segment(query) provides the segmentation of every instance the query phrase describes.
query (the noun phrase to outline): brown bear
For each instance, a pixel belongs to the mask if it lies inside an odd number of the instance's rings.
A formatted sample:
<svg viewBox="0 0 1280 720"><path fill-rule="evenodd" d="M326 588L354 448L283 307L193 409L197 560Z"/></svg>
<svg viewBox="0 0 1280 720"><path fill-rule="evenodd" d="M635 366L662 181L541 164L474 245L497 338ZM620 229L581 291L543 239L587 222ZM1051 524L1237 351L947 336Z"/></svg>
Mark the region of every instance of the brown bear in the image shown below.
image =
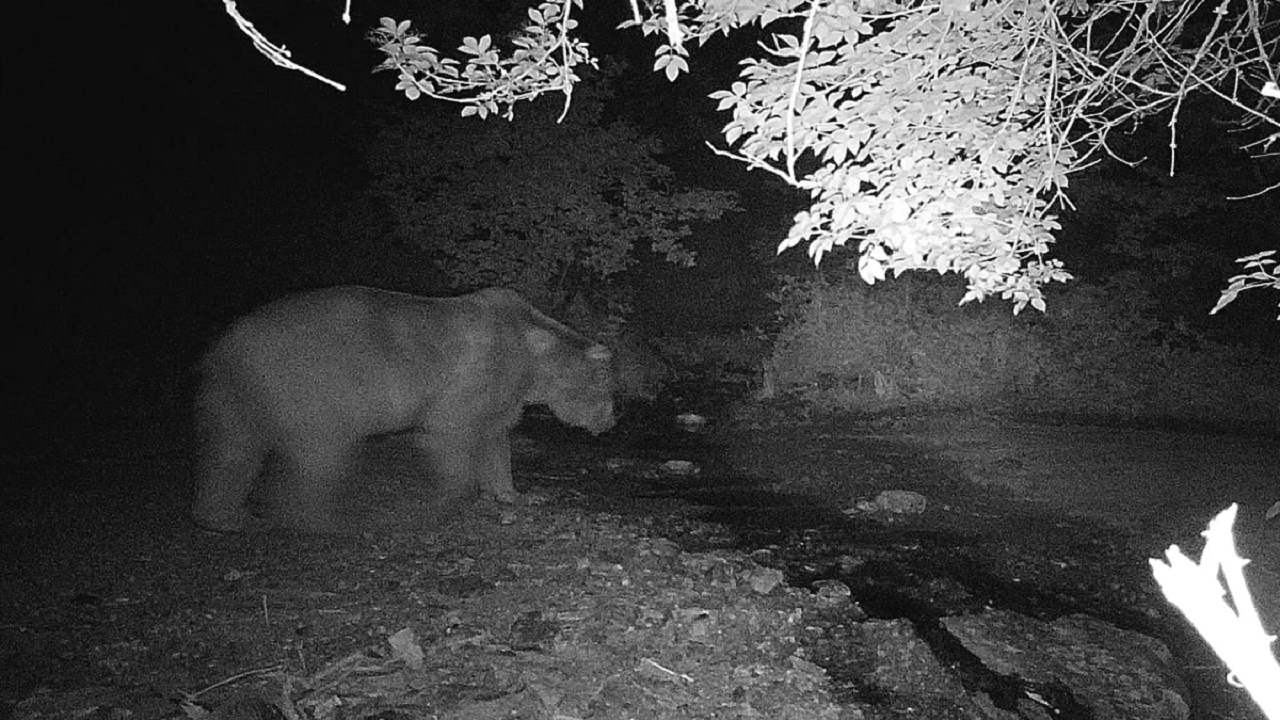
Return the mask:
<svg viewBox="0 0 1280 720"><path fill-rule="evenodd" d="M194 517L203 527L221 531L243 531L253 519L246 505L269 458L282 469L264 521L268 525L321 533L349 528L336 508L338 496L365 439L411 429L432 462L440 508L476 491L503 499L513 499L510 434L525 404L546 404L560 420L598 434L614 424L610 351L538 311L512 290L489 289L453 298L429 298L365 287L343 286L293 294L264 306L235 322L217 339L205 357L196 401L197 483Z"/></svg>

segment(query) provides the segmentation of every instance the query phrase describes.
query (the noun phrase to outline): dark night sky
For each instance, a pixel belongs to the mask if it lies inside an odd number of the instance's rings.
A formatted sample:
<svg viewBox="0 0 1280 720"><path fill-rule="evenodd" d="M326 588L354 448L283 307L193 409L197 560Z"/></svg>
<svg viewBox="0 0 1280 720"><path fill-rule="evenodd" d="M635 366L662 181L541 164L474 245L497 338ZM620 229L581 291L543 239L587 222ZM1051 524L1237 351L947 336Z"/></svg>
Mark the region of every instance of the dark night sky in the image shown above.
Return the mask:
<svg viewBox="0 0 1280 720"><path fill-rule="evenodd" d="M4 74L6 156L21 189L7 218L17 255L11 259L8 293L32 311L12 320L45 338L112 324L126 333L184 319L211 283L223 283L211 261L254 250L247 230L253 220L290 210L349 159L339 144L353 98L273 66L253 50L215 0L196 2L128 5L127 14L106 12L101 5L64 4L6 26ZM345 80L368 82L368 62L344 62L352 52L325 54L335 48L362 49L357 30L341 28L334 14L299 29L309 37L281 37L302 58ZM265 12L260 27L288 26L289 17Z"/></svg>
<svg viewBox="0 0 1280 720"><path fill-rule="evenodd" d="M87 3L31 4L5 23L3 33L4 157L11 181L3 234L8 239L5 331L12 339L5 354L7 419L22 427L36 413L72 423L129 400L127 395L151 376L182 376L212 328L234 313L281 291L261 279L289 277L291 258L263 245L253 231L267 222L287 223L341 189L339 179L351 176L351 157L342 142L354 98L272 65L253 50L215 0L126 4ZM345 80L368 83L372 58L356 30L342 27L333 8L298 6L318 13L309 26L298 22L297 37L275 37L298 51L298 58ZM264 6L259 27L290 29L285 2Z"/></svg>

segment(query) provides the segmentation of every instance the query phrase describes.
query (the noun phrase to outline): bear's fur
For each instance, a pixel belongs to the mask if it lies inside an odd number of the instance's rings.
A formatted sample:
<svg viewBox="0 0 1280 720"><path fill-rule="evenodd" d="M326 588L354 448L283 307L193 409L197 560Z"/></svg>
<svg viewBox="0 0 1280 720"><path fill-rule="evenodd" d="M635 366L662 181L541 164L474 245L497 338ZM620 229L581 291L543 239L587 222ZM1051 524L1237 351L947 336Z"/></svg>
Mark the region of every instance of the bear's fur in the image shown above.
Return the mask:
<svg viewBox="0 0 1280 720"><path fill-rule="evenodd" d="M339 531L346 519L336 511L337 497L365 440L381 434L412 430L433 463L435 496L441 508L474 491L505 499L513 499L509 434L526 404L546 404L560 420L598 434L614 423L610 351L538 311L511 290L489 289L454 298L428 298L364 287L344 286L294 294L262 307L231 325L216 341L204 359L196 404L197 492L193 515L202 526L219 531L243 531L253 519L245 504L270 458L284 471L267 507L266 524L306 531Z"/></svg>

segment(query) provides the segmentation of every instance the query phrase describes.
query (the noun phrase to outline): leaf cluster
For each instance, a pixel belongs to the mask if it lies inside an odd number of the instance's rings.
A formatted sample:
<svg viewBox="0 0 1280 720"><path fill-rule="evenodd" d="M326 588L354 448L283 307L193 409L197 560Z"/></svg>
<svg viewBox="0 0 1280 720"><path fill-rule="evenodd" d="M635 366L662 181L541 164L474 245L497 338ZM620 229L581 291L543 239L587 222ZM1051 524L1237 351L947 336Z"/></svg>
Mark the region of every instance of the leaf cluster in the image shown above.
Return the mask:
<svg viewBox="0 0 1280 720"><path fill-rule="evenodd" d="M1043 310L1042 286L1069 278L1060 263L1046 256L1058 225L1053 206L1067 200L1068 176L1112 151L1110 132L1163 112L1175 118L1191 91L1206 91L1238 110L1252 127L1255 151L1280 138L1280 119L1267 111L1265 98L1279 94L1270 60L1279 46L1275 5L1258 0L1211 5L1205 0L1153 3L1142 0L1072 0L1055 4L1014 0L683 0L633 4L635 18L623 25L662 39L655 51L654 70L674 80L691 69L690 46L749 28L763 36L756 52L743 58L738 80L711 96L732 117L722 130L725 144L712 150L774 175L810 196L811 208L799 214L779 250L804 245L816 263L838 246L857 246L857 271L868 284L915 268L962 275L968 284L962 302L995 295L1013 301L1015 312L1029 304ZM444 96L483 116L501 110L509 118L513 102L545 92L571 93L575 68L593 62L588 46L572 40L570 11L581 7L579 0L541 3L511 55L496 54L487 38L468 38L459 50L468 60L451 64L432 48L423 48L404 23L385 20L377 38L406 95Z"/></svg>
<svg viewBox="0 0 1280 720"><path fill-rule="evenodd" d="M598 66L586 43L569 34L578 24L569 13L574 6L581 7L581 0L553 0L528 9L529 24L522 31L509 37L511 50L501 53L490 35L464 38L457 51L463 59L450 57L423 43L420 35L413 32L410 21L397 21L384 17L369 37L387 57L375 70L396 72L399 77L395 88L412 101L424 96L463 104L462 116L476 115L482 118L499 114L511 120L516 102L534 99L546 92L561 92L570 98L575 83L581 80L576 72L577 65Z"/></svg>
<svg viewBox="0 0 1280 720"><path fill-rule="evenodd" d="M622 296L609 288L609 279L637 262L639 249L645 248L678 265L692 264L695 254L680 242L692 234L691 223L714 219L734 204L730 193L693 189L676 191L671 170L656 160L661 144L622 121L597 126L597 114L588 110L561 124L555 121L554 110L543 103L519 123L475 123L437 115L405 114L386 120L364 151L375 177L375 192L389 204L398 222L398 234L427 251L457 288L506 285L552 305L581 292L599 298Z"/></svg>
<svg viewBox="0 0 1280 720"><path fill-rule="evenodd" d="M1240 258L1236 261L1243 265L1243 269L1253 271L1235 275L1229 281L1229 286L1224 291L1210 314L1215 314L1237 298L1240 292L1247 290L1268 287L1280 291L1280 270L1277 266L1277 261L1271 257L1277 253L1271 250ZM1279 314L1276 320L1280 320Z"/></svg>

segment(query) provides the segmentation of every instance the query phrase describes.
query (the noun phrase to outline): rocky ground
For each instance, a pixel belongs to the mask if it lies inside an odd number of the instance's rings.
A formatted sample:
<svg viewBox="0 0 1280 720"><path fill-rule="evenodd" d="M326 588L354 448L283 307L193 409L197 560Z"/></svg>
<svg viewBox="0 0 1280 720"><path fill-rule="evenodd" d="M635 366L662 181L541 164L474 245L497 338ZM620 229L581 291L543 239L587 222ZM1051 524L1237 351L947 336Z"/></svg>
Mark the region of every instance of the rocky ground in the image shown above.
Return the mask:
<svg viewBox="0 0 1280 720"><path fill-rule="evenodd" d="M1239 499L1244 553L1278 547L1274 522L1263 520L1266 493L1277 487L1274 441L1137 428L1128 435L1022 419L964 416L805 419L781 406L691 407L707 424L679 426L674 409L641 414L597 441L534 418L521 429L516 478L525 499L515 506L477 504L442 528L415 523L428 499L398 441L377 444L366 459L361 511L369 514L369 532L359 537L222 536L197 531L185 519L187 452L170 424L140 422L47 454L13 453L4 471L21 481L2 507L4 555L0 608L0 715L6 717L195 718L1104 718L1261 717L1154 587L1146 561L1173 539L1198 553L1198 531L1221 500ZM1268 554L1250 579L1269 583L1275 567ZM1208 489L1205 467L1229 467ZM1176 449L1196 448L1200 465L1181 459Z"/></svg>

